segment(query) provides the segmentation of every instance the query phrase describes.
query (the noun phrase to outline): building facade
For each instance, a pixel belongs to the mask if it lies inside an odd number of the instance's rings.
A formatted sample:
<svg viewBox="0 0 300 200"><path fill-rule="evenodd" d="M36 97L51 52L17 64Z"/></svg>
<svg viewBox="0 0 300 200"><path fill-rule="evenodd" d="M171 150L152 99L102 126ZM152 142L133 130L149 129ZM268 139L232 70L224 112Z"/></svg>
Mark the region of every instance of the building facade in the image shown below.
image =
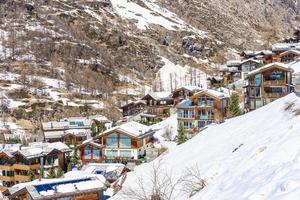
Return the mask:
<svg viewBox="0 0 300 200"><path fill-rule="evenodd" d="M178 127L183 127L185 133L189 134L193 134L208 125L212 123L220 123L224 121L227 115L228 105L228 100L229 100L228 96L224 93L208 89L196 93L192 96L191 96L189 100L185 100L177 105L177 113Z"/></svg>
<svg viewBox="0 0 300 200"><path fill-rule="evenodd" d="M80 156L82 163L96 163L105 162L138 161L139 158L145 156L146 152L146 148L151 144L154 132L152 129L145 125L141 124L137 122L128 122L121 125L110 129L102 133L97 136L92 140L85 141L82 145L79 146L80 152Z"/></svg>
<svg viewBox="0 0 300 200"><path fill-rule="evenodd" d="M0 188L2 191L16 184L30 181L41 177L42 173L46 173L52 167L66 169L66 153L69 153L71 151L68 146L60 142L54 143L38 143L31 143L27 146L22 146L18 149L5 149L0 152L0 169L1 173L0 180L2 184Z"/></svg>
<svg viewBox="0 0 300 200"><path fill-rule="evenodd" d="M292 84L292 76L293 70L286 65L282 63L272 63L250 72L247 77L248 83L246 87L245 100L245 108L249 110L254 110L263 106L267 104L294 91L294 87Z"/></svg>

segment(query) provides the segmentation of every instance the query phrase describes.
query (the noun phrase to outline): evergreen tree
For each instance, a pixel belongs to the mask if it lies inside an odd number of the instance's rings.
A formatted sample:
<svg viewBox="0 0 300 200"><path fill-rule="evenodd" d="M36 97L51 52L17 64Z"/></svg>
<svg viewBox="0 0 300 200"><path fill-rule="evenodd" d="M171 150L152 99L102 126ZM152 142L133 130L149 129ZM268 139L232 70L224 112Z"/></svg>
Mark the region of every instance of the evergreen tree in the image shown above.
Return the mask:
<svg viewBox="0 0 300 200"><path fill-rule="evenodd" d="M57 171L56 178L59 178L63 176L64 174L64 173L61 167L58 167Z"/></svg>
<svg viewBox="0 0 300 200"><path fill-rule="evenodd" d="M77 166L75 165L79 164L78 149L76 145L75 145L73 149L73 150L70 161L72 165L73 166Z"/></svg>
<svg viewBox="0 0 300 200"><path fill-rule="evenodd" d="M68 173L70 171L72 171L72 164L70 163L68 163L67 169Z"/></svg>
<svg viewBox="0 0 300 200"><path fill-rule="evenodd" d="M184 128L182 124L180 124L177 137L177 143L178 145L184 143L187 139L187 138L184 132Z"/></svg>
<svg viewBox="0 0 300 200"><path fill-rule="evenodd" d="M230 115L236 117L234 116L238 116L242 114L242 112L239 105L239 97L237 93L232 93L232 95L230 97L230 102L229 109Z"/></svg>
<svg viewBox="0 0 300 200"><path fill-rule="evenodd" d="M33 170L31 168L28 173L28 174L30 181L33 181L35 178L35 174Z"/></svg>
<svg viewBox="0 0 300 200"><path fill-rule="evenodd" d="M50 169L49 168L49 172L47 178L56 178L56 175L54 166L52 165Z"/></svg>

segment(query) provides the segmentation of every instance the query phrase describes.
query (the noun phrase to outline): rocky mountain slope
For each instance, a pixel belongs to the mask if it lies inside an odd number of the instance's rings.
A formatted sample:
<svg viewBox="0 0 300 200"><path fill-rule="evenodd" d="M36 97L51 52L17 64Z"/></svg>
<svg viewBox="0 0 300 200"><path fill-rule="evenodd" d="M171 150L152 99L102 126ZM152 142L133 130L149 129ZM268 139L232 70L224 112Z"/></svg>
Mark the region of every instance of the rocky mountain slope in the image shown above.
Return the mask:
<svg viewBox="0 0 300 200"><path fill-rule="evenodd" d="M265 43L289 34L293 29L299 25L299 0L293 1L266 0L242 1L232 0L228 1L210 0L205 2L193 0L186 1L176 0L72 0L0 0L0 55L1 73L11 72L13 76L19 76L18 84L33 88L42 89L45 84L37 84L35 79L35 87L32 82L27 80L33 77L54 79L62 83L53 87L57 90L62 89L59 95L66 95L56 99L67 98L68 93L80 93L76 97L92 99L97 95L110 100L109 104L118 105L142 95L148 90L169 90L177 86L185 84L204 84L205 78L214 73L213 64L223 62L224 58L241 49L262 48ZM1 84L7 84L6 78Z"/></svg>

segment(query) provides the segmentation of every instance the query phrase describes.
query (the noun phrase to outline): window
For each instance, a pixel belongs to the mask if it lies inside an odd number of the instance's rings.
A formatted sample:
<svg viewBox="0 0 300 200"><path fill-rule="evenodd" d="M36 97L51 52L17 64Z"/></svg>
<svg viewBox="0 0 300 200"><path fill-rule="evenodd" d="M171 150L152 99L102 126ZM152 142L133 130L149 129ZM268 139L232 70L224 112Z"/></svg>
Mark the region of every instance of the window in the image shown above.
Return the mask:
<svg viewBox="0 0 300 200"><path fill-rule="evenodd" d="M112 133L114 134L110 134L106 139L106 142L108 147L118 147L118 137L116 133Z"/></svg>
<svg viewBox="0 0 300 200"><path fill-rule="evenodd" d="M208 112L208 118L211 118L209 119L213 118L213 114L214 114L212 109L209 109Z"/></svg>
<svg viewBox="0 0 300 200"><path fill-rule="evenodd" d="M84 151L84 155L85 159L91 159L92 157L92 151L90 150L92 150L90 146L85 146Z"/></svg>
<svg viewBox="0 0 300 200"><path fill-rule="evenodd" d="M179 118L183 118L183 111L185 110L179 110L178 112L178 116Z"/></svg>
<svg viewBox="0 0 300 200"><path fill-rule="evenodd" d="M199 107L200 106L204 106L205 104L205 97L199 97L198 102Z"/></svg>
<svg viewBox="0 0 300 200"><path fill-rule="evenodd" d="M120 135L120 147L131 148L131 138L125 135L121 134Z"/></svg>
<svg viewBox="0 0 300 200"><path fill-rule="evenodd" d="M184 110L184 118L188 118L188 110Z"/></svg>
<svg viewBox="0 0 300 200"><path fill-rule="evenodd" d="M192 129L193 127L193 123L191 122L185 122L183 123L184 129Z"/></svg>
<svg viewBox="0 0 300 200"><path fill-rule="evenodd" d="M96 148L98 147L93 147L93 159L100 159L101 155L101 153L100 149Z"/></svg>
<svg viewBox="0 0 300 200"><path fill-rule="evenodd" d="M275 70L274 71L270 73L270 75L266 77L266 80L284 80L284 75L283 71Z"/></svg>
<svg viewBox="0 0 300 200"><path fill-rule="evenodd" d="M109 157L117 157L118 155L118 151L116 150L107 150L106 152L106 156Z"/></svg>
<svg viewBox="0 0 300 200"><path fill-rule="evenodd" d="M198 121L198 128L202 128L205 127L205 121Z"/></svg>
<svg viewBox="0 0 300 200"><path fill-rule="evenodd" d="M207 104L210 106L214 106L214 99L212 98L207 98Z"/></svg>
<svg viewBox="0 0 300 200"><path fill-rule="evenodd" d="M129 158L133 156L131 156L131 151L129 150L120 150L120 157L125 157Z"/></svg>

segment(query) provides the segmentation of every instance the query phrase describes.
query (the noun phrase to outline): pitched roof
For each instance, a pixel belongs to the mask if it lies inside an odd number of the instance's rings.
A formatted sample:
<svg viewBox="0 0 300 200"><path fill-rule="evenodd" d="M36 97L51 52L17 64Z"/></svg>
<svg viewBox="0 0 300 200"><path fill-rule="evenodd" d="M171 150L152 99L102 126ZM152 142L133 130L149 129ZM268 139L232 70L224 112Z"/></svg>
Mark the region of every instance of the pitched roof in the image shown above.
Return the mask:
<svg viewBox="0 0 300 200"><path fill-rule="evenodd" d="M289 66L283 63L275 62L276 63L271 63L261 67L250 72L249 72L247 77L251 76L249 75L254 75L260 73L273 67L277 67L284 70L289 71L293 71Z"/></svg>
<svg viewBox="0 0 300 200"><path fill-rule="evenodd" d="M201 90L202 88L198 86L190 86L186 85L188 86L183 86L177 89L172 92L173 93L179 90L184 89L188 90L192 92L195 92Z"/></svg>
<svg viewBox="0 0 300 200"><path fill-rule="evenodd" d="M202 93L206 93L212 96L214 96L221 99L222 98L227 98L229 97L228 94L220 91L209 89L205 89L203 90L202 90L194 94L195 95Z"/></svg>
<svg viewBox="0 0 300 200"><path fill-rule="evenodd" d="M300 43L277 43L273 45L272 46L272 51L285 51L291 49L293 49L300 50Z"/></svg>
<svg viewBox="0 0 300 200"><path fill-rule="evenodd" d="M280 56L282 56L286 54L291 53L298 55L300 55L300 50L291 49L286 51L285 51L281 53L280 52Z"/></svg>
<svg viewBox="0 0 300 200"><path fill-rule="evenodd" d="M48 154L54 150L57 150L63 152L69 152L70 150L70 148L68 146L61 142L49 143L36 142L32 143L29 143L29 145L25 147L26 146L19 148L21 149L7 149L4 151L7 155L11 154L12 156L16 154L20 154L26 158L28 159L37 157L41 157Z"/></svg>
<svg viewBox="0 0 300 200"><path fill-rule="evenodd" d="M114 127L105 131L101 134L99 135L102 135L110 132L114 130L118 130L134 137L139 137L137 138L143 137L149 134L153 134L154 132L150 127L134 121L132 121L123 124L119 126Z"/></svg>
<svg viewBox="0 0 300 200"><path fill-rule="evenodd" d="M159 100L172 99L171 94L171 92L152 92L148 94L141 99L143 99L147 96L149 95L150 96L154 99L157 100Z"/></svg>

